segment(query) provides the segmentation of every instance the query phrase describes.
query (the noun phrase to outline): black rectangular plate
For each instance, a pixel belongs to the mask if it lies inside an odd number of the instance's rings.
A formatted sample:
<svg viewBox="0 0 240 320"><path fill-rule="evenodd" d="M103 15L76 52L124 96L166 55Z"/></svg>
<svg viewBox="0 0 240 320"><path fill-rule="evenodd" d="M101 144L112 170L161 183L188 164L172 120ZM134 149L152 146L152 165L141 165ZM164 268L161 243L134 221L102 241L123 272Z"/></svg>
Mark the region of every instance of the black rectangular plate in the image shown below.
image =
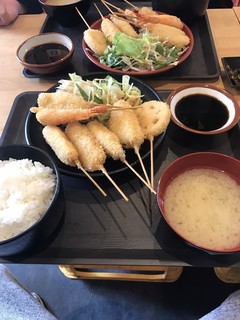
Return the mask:
<svg viewBox="0 0 240 320"><path fill-rule="evenodd" d="M205 15L193 24L189 25L194 37L194 47L191 54L182 64L171 70L151 77L151 79L168 80L184 80L189 79L202 80L213 80L220 76L220 70L215 47L207 15ZM77 74L82 75L92 72L104 71L93 64L85 55L82 48L82 39L83 33L86 28L85 24L83 23L76 27L72 28L65 28L58 25L55 21L50 18L46 18L41 30L41 33L48 32L59 32L68 35L73 41L75 45L75 51L72 59L72 63L69 67L62 70L55 74L45 75L38 75L33 73L26 69L22 70L25 77L54 79L58 80L62 78L68 78L68 73L75 71ZM94 6L92 6L85 18L90 25L101 17ZM101 3L98 5L104 15L109 13ZM138 2L134 4L140 6L149 6L149 2ZM122 2L116 2L116 6L126 8L126 4ZM143 77L147 80L148 77Z"/></svg>
<svg viewBox="0 0 240 320"><path fill-rule="evenodd" d="M157 203L156 196L152 195L136 176L128 170L115 180L129 198L129 202L125 202L114 188L103 178L99 182L107 193L108 197L103 197L97 189L85 178L73 178L62 176L66 201L65 220L59 233L53 241L36 252L32 252L12 258L0 259L0 263L10 263L67 264L104 264L127 265L187 265L212 267L219 266L240 266L240 254L212 255L198 249L189 246L178 237L168 226L162 218ZM230 132L208 137L189 134L183 132L171 123L161 144L155 151L154 157L155 175L155 188L162 172L171 162L181 156L192 152L205 151L211 151L223 153L240 159L240 131L239 126L234 127ZM17 144L26 143L24 131L25 121L30 107L35 104L39 92L25 92L16 97L0 140L1 145ZM162 100L166 99L169 91L159 91L158 93ZM149 160L145 164L149 169ZM140 172L140 168L135 168Z"/></svg>

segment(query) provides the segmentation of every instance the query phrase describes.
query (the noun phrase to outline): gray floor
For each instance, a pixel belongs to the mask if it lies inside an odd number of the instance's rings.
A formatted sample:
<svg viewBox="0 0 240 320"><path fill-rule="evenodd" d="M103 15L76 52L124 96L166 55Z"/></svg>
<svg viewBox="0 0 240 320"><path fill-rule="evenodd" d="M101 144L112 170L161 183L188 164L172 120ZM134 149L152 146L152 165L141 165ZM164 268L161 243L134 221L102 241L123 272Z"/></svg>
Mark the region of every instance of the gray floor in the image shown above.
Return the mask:
<svg viewBox="0 0 240 320"><path fill-rule="evenodd" d="M59 270L58 266L34 265L12 265L6 265L20 281L30 290L39 294L43 299L48 307L57 318L63 320L116 320L120 319L129 320L149 320L153 319L176 320L174 319L192 320L197 319L219 305L230 293L240 289L240 284L232 284L226 283L218 279L212 269L198 268L184 268L183 272L178 280L172 283L154 283L115 281L91 280L73 280L68 278Z"/></svg>

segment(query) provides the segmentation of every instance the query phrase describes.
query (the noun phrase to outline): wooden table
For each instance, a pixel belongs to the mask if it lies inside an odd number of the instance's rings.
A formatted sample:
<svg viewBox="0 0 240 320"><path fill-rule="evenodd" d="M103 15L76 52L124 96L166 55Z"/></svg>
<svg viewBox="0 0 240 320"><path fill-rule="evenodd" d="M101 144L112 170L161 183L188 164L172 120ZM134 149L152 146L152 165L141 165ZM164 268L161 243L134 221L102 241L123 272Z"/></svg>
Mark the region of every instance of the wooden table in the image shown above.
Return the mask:
<svg viewBox="0 0 240 320"><path fill-rule="evenodd" d="M37 15L21 15L12 25L0 28L0 36L1 40L0 53L1 68L0 91L0 132L2 132L11 107L15 97L19 94L26 91L38 91L45 90L52 86L56 81L37 79L25 78L22 73L22 67L16 57L16 51L18 47L24 40L33 35L38 34L45 18L45 14ZM221 58L225 56L235 56L239 55L240 41L240 22L239 24L240 11L238 7L233 9L209 9L208 14L215 44L221 68L222 68ZM154 80L149 83L159 90L173 89L187 82L173 81L169 82ZM240 91L234 90L228 84L223 73L222 77L216 80L214 84L219 87L223 87L234 94L240 104Z"/></svg>

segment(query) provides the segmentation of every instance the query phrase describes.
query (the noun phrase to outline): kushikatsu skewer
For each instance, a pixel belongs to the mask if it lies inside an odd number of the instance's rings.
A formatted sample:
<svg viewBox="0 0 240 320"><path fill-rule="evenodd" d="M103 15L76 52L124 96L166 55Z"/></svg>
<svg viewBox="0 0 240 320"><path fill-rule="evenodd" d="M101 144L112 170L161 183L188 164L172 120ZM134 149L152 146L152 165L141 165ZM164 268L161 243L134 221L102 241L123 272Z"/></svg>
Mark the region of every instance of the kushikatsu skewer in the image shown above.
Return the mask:
<svg viewBox="0 0 240 320"><path fill-rule="evenodd" d="M154 187L154 175L153 152L153 145L154 137L161 134L167 127L169 123L170 119L170 111L169 107L166 103L158 101L150 101L144 102L141 106L142 108L135 111L136 114L141 127L144 133L145 138L150 141L150 153L151 175L151 186Z"/></svg>
<svg viewBox="0 0 240 320"><path fill-rule="evenodd" d="M150 181L148 176L144 165L139 152L140 147L144 141L144 134L142 128L141 128L136 115L133 110L123 110L122 111L120 107L116 112L112 112L109 119L108 124L108 128L117 135L122 145L126 148L133 148L138 158L145 176L147 182L150 186ZM121 106L125 109L129 104L123 100L119 100L114 106Z"/></svg>
<svg viewBox="0 0 240 320"><path fill-rule="evenodd" d="M65 133L58 127L54 126L47 126L43 128L42 133L44 138L47 143L52 149L60 161L67 165L73 166L77 166L87 177L97 188L102 194L104 196L108 195L104 192L104 191L99 185L89 174L82 166L80 162L78 153L75 147L74 146L67 137Z"/></svg>
<svg viewBox="0 0 240 320"><path fill-rule="evenodd" d="M106 154L115 160L119 160L123 162L133 173L150 189L152 193L156 194L155 190L150 186L148 184L138 173L127 161L125 156L125 152L121 144L119 139L115 133L111 131L105 126L100 122L96 120L93 120L87 124L87 126L92 133L93 133L95 137L105 150Z"/></svg>
<svg viewBox="0 0 240 320"><path fill-rule="evenodd" d="M94 136L90 131L86 125L81 124L77 122L67 124L65 131L66 135L75 147L78 153L80 161L85 170L91 172L99 170L106 176L116 189L122 196L126 201L129 201L127 197L119 187L113 180L109 175L104 167L104 164L106 160L106 154L103 148Z"/></svg>

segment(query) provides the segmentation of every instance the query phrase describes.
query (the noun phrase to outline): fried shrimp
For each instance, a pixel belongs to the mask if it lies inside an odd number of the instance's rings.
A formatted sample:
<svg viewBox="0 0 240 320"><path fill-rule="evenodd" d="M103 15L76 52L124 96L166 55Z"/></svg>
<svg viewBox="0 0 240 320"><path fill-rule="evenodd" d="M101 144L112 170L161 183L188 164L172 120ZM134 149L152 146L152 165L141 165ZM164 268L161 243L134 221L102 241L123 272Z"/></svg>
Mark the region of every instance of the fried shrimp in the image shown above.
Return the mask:
<svg viewBox="0 0 240 320"><path fill-rule="evenodd" d="M104 52L107 48L107 42L106 38L104 34L101 30L89 29L88 29L84 31L84 39L89 48L97 55L100 56L104 54Z"/></svg>
<svg viewBox="0 0 240 320"><path fill-rule="evenodd" d="M137 22L136 22L138 26L142 26L146 23L160 23L162 24L171 26L179 29L183 29L183 24L181 20L177 17L173 15L163 14L159 14L148 7L141 7L137 13Z"/></svg>
<svg viewBox="0 0 240 320"><path fill-rule="evenodd" d="M71 123L77 121L85 120L93 117L101 115L109 111L109 107L104 105L98 105L100 106L93 107L89 109L84 109L80 108L76 109L56 109L46 108L34 107L30 109L31 112L36 113L36 119L43 125L55 125L55 126L63 124Z"/></svg>
<svg viewBox="0 0 240 320"><path fill-rule="evenodd" d="M112 43L113 38L116 33L121 31L111 20L107 18L103 18L101 24L101 29L103 33L109 42Z"/></svg>
<svg viewBox="0 0 240 320"><path fill-rule="evenodd" d="M92 121L90 121L87 125L88 128L102 146L108 156L112 157L115 160L121 160L123 163L125 160L125 152L117 136L100 122L96 120Z"/></svg>
<svg viewBox="0 0 240 320"><path fill-rule="evenodd" d="M42 108L65 109L86 108L88 108L94 105L94 103L92 102L88 102L84 100L79 96L73 93L67 92L61 90L51 93L40 93L38 96L38 106Z"/></svg>
<svg viewBox="0 0 240 320"><path fill-rule="evenodd" d="M94 136L87 127L86 125L78 123L77 121L66 126L65 132L70 141L71 141L77 150L81 164L86 170L91 172L101 170L106 159L106 154L103 149L103 148L99 143Z"/></svg>
<svg viewBox="0 0 240 320"><path fill-rule="evenodd" d="M160 41L164 42L167 46L175 46L181 48L188 46L190 42L190 38L186 35L184 31L181 30L174 27L158 23L146 23L145 26L147 30L155 36L158 36Z"/></svg>
<svg viewBox="0 0 240 320"><path fill-rule="evenodd" d="M138 34L128 21L125 20L112 15L110 18L111 20L120 30L122 32L125 34L134 38L138 38L139 35Z"/></svg>
<svg viewBox="0 0 240 320"><path fill-rule="evenodd" d="M42 131L43 136L49 146L51 147L58 158L61 161L65 164L71 166L76 166L76 163L79 161L78 157L78 153L76 149L73 145L69 140L66 135L59 127L55 126L45 126Z"/></svg>
<svg viewBox="0 0 240 320"><path fill-rule="evenodd" d="M171 116L169 107L166 103L158 101L152 101L144 102L141 106L141 108L136 109L135 112L137 116L139 122L146 138L149 139L152 137L159 135L166 129L170 121L170 116Z"/></svg>

